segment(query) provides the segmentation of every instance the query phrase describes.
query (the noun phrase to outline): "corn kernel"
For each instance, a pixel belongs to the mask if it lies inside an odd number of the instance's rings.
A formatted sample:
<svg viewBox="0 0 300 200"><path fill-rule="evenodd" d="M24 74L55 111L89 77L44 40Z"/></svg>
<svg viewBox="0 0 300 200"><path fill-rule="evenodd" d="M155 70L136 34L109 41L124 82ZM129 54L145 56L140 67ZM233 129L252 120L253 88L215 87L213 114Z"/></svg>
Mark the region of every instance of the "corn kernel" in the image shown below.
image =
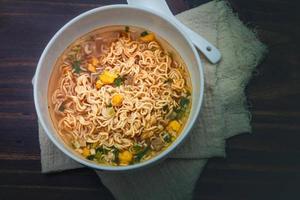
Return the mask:
<svg viewBox="0 0 300 200"><path fill-rule="evenodd" d="M168 131L173 131L178 132L180 130L181 126L181 124L176 120L172 120L169 124L167 128Z"/></svg>
<svg viewBox="0 0 300 200"><path fill-rule="evenodd" d="M155 37L154 33L150 33L144 36L141 36L140 39L145 42L150 42L155 40Z"/></svg>
<svg viewBox="0 0 300 200"><path fill-rule="evenodd" d="M121 94L117 94L113 96L111 102L112 105L115 106L120 106L121 105L123 100L123 96Z"/></svg>
<svg viewBox="0 0 300 200"><path fill-rule="evenodd" d="M133 158L133 154L130 152L126 150L124 151L120 153L119 153L118 157L120 161L120 164L124 164L125 165L129 164L132 160Z"/></svg>
<svg viewBox="0 0 300 200"><path fill-rule="evenodd" d="M85 158L86 157L90 155L90 150L89 149L85 147L82 152L82 154Z"/></svg>
<svg viewBox="0 0 300 200"><path fill-rule="evenodd" d="M103 86L103 84L101 80L97 80L96 83L96 88L99 89Z"/></svg>
<svg viewBox="0 0 300 200"><path fill-rule="evenodd" d="M95 73L96 71L96 69L94 65L89 63L88 66L88 70L91 72Z"/></svg>
<svg viewBox="0 0 300 200"><path fill-rule="evenodd" d="M99 62L99 61L96 57L92 57L91 62L92 65L97 66L97 65Z"/></svg>
<svg viewBox="0 0 300 200"><path fill-rule="evenodd" d="M99 79L101 80L103 84L110 84L114 83L114 81L117 77L117 75L108 71L104 71L100 76L99 74Z"/></svg>

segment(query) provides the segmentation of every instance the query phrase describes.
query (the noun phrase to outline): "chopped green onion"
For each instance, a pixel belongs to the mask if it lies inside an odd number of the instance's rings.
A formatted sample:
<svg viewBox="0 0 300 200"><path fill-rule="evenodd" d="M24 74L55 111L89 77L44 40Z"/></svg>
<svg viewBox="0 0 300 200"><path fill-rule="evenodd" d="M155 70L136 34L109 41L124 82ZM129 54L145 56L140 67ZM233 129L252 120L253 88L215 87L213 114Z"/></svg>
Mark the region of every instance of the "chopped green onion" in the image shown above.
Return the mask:
<svg viewBox="0 0 300 200"><path fill-rule="evenodd" d="M174 113L176 113L176 117L175 115L174 119L181 119L183 116L186 110L186 107L179 107L181 108L176 108L172 109L174 110Z"/></svg>
<svg viewBox="0 0 300 200"><path fill-rule="evenodd" d="M124 78L120 76L118 76L114 81L115 86L118 87L121 85L122 85L122 84L124 80Z"/></svg>
<svg viewBox="0 0 300 200"><path fill-rule="evenodd" d="M109 150L102 147L98 147L96 150L96 153L98 153L98 152L102 154L107 154Z"/></svg>
<svg viewBox="0 0 300 200"><path fill-rule="evenodd" d="M96 155L95 153L94 157L98 162L101 158L102 153L100 152L96 152Z"/></svg>
<svg viewBox="0 0 300 200"><path fill-rule="evenodd" d="M148 152L150 148L148 145L146 148L136 154L134 157L135 162L140 162L140 161Z"/></svg>
<svg viewBox="0 0 300 200"><path fill-rule="evenodd" d="M171 135L167 132L165 132L163 136L162 136L164 141L168 143L170 143L172 140Z"/></svg>
<svg viewBox="0 0 300 200"><path fill-rule="evenodd" d="M95 156L96 155L90 155L86 157L88 160L94 160Z"/></svg>
<svg viewBox="0 0 300 200"><path fill-rule="evenodd" d="M142 150L142 146L138 144L134 144L133 147L134 152L136 152L136 153L141 151Z"/></svg>
<svg viewBox="0 0 300 200"><path fill-rule="evenodd" d="M81 70L80 68L81 62L82 61L77 60L73 62L72 65L73 70L74 68L75 73L79 74Z"/></svg>
<svg viewBox="0 0 300 200"><path fill-rule="evenodd" d="M179 105L181 105L177 108L175 108L173 109L175 114L176 114L175 118L174 115L172 118L168 117L171 119L181 119L184 115L186 112L187 107L190 102L190 100L189 99L185 97L181 97L179 101Z"/></svg>
<svg viewBox="0 0 300 200"><path fill-rule="evenodd" d="M181 119L184 115L186 111L185 109L181 109L180 112L177 113L176 119Z"/></svg>
<svg viewBox="0 0 300 200"><path fill-rule="evenodd" d="M114 158L114 162L118 164L119 162L119 150L116 148L113 149Z"/></svg>
<svg viewBox="0 0 300 200"><path fill-rule="evenodd" d="M149 32L145 31L140 34L142 37L143 37L149 34L147 33Z"/></svg>
<svg viewBox="0 0 300 200"><path fill-rule="evenodd" d="M125 32L129 32L129 26L125 26Z"/></svg>
<svg viewBox="0 0 300 200"><path fill-rule="evenodd" d="M190 100L189 99L185 97L181 97L180 101L179 102L179 103L181 107L185 107L189 104Z"/></svg>

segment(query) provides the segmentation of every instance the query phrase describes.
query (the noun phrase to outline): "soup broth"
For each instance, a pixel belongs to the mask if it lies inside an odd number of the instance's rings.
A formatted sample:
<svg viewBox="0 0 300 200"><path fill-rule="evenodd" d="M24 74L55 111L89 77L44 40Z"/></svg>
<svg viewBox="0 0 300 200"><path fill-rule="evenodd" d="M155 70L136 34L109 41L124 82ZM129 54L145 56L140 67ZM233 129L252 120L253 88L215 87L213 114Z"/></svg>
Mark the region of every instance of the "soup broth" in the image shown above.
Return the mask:
<svg viewBox="0 0 300 200"><path fill-rule="evenodd" d="M103 165L124 166L142 162L155 156L170 146L180 134L187 120L191 106L191 84L190 77L184 62L174 48L164 40L154 33L139 27L117 26L110 26L97 29L77 39L64 51L55 64L49 83L48 95L49 111L54 125L59 135L65 143L74 149L78 154L87 159Z"/></svg>

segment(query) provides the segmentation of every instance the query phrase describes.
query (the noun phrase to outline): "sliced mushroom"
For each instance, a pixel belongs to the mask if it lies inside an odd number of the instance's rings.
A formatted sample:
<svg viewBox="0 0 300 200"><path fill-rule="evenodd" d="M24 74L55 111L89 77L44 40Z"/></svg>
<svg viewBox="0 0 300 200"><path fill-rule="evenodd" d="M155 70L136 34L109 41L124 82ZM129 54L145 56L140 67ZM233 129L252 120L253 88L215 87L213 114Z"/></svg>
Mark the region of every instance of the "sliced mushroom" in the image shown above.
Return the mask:
<svg viewBox="0 0 300 200"><path fill-rule="evenodd" d="M126 75L124 83L126 84L124 85L133 85L134 81L134 77L129 75Z"/></svg>
<svg viewBox="0 0 300 200"><path fill-rule="evenodd" d="M155 138L151 140L151 148L156 151L160 151L163 147L164 145L163 141L159 138Z"/></svg>

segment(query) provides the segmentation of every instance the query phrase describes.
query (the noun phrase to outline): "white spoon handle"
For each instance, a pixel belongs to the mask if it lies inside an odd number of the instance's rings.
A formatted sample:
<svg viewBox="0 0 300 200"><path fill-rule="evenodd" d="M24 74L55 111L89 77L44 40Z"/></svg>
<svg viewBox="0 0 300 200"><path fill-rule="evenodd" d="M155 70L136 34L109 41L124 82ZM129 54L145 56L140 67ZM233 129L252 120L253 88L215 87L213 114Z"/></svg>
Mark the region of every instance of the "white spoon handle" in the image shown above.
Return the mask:
<svg viewBox="0 0 300 200"><path fill-rule="evenodd" d="M167 4L165 0L127 0L128 4L152 9L158 12L163 15L168 15L166 16L171 17L178 27L183 30L192 41L195 46L201 51L210 62L215 64L216 63L221 59L221 55L218 49L201 36L189 28L187 27L178 20L175 17L172 13Z"/></svg>

